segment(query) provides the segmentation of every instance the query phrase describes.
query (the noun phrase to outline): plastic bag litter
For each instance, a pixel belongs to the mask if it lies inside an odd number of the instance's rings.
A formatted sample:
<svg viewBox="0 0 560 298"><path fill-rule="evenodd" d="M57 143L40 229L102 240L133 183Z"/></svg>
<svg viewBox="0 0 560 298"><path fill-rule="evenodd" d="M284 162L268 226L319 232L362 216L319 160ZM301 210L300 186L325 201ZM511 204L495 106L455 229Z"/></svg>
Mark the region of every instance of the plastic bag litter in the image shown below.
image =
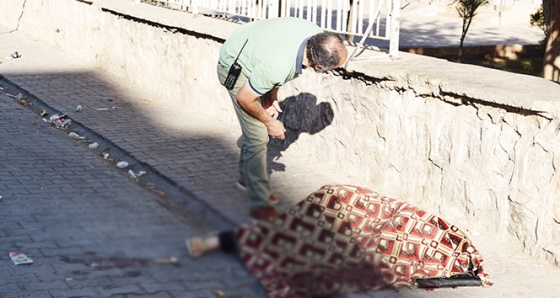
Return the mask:
<svg viewBox="0 0 560 298"><path fill-rule="evenodd" d="M95 149L100 145L96 142L93 143L88 146L90 149Z"/></svg>
<svg viewBox="0 0 560 298"><path fill-rule="evenodd" d="M71 120L70 119L66 119L66 114L61 115L55 114L56 115L52 115L49 119L49 123L57 128L66 128L71 124Z"/></svg>
<svg viewBox="0 0 560 298"><path fill-rule="evenodd" d="M125 161L121 161L116 164L118 168L125 168L129 165L128 162Z"/></svg>
<svg viewBox="0 0 560 298"><path fill-rule="evenodd" d="M72 139L79 139L80 137L77 133L73 132L70 132L69 135Z"/></svg>
<svg viewBox="0 0 560 298"><path fill-rule="evenodd" d="M128 173L131 178L135 179L143 176L147 174L147 172L145 171L140 171L137 173L136 173L132 170L128 170Z"/></svg>

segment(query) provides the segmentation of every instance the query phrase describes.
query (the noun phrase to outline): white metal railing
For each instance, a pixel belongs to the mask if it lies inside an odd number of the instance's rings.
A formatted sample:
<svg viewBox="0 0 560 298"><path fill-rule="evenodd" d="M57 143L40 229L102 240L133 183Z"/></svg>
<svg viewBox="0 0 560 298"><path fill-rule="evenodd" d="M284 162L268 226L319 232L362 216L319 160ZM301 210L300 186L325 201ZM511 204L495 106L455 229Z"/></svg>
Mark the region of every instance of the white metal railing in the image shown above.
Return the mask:
<svg viewBox="0 0 560 298"><path fill-rule="evenodd" d="M356 36L361 37L358 48L369 38L389 41L389 56L398 57L398 46L400 14L400 0L134 0L138 2L144 2L163 6L173 9L188 11L194 14L202 14L217 15L230 18L234 17L246 22L254 20L289 16L306 19L317 24L325 30L341 33L351 37Z"/></svg>

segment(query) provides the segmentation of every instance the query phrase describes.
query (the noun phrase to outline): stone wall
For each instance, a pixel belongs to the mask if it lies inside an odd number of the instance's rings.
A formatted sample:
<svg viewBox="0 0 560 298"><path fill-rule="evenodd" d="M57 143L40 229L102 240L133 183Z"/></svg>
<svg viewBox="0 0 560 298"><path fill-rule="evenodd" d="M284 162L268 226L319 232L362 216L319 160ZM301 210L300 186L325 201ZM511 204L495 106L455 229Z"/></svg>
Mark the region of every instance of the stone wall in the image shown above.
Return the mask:
<svg viewBox="0 0 560 298"><path fill-rule="evenodd" d="M408 199L411 203L440 213L446 218L467 222L470 233L492 233L504 241L512 241L532 255L560 264L560 137L559 132L560 86L542 79L402 53L399 59L390 59L377 52L366 51L348 65L347 71L322 74L309 73L281 88L281 98L313 96L328 110L310 110L296 100L284 105L292 111L282 116L287 128L306 130L285 154L303 155L319 162L330 162L342 171L361 178L361 182L385 194ZM135 3L131 0L94 1L58 0L29 1L21 0L0 1L0 24L10 29L15 28L58 47L124 79L155 91L171 104L188 112L203 112L235 122L229 101L215 100L227 96L216 80L215 69L220 44L239 24ZM320 113L319 117L304 117L312 113Z"/></svg>

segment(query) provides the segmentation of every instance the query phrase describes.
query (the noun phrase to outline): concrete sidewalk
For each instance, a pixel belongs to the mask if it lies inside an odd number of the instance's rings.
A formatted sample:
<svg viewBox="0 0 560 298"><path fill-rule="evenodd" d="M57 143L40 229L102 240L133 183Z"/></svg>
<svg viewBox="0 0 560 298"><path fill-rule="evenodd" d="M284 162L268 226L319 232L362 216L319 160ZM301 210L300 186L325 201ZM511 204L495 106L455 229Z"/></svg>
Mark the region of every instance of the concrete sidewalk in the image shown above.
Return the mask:
<svg viewBox="0 0 560 298"><path fill-rule="evenodd" d="M184 245L184 236L209 233L209 225L193 216L174 216L163 207L159 197L121 173L79 141L68 137L66 131L60 131L43 122L40 117L0 91L0 247L0 298L30 297L34 298L71 297L217 297L219 292L231 297L263 297L263 291L258 283L234 257L221 254L213 254L201 260L194 260L189 257ZM33 260L33 264L15 266L9 258L11 252L23 253Z"/></svg>
<svg viewBox="0 0 560 298"><path fill-rule="evenodd" d="M132 165L150 170L146 178L153 177L168 182L179 197L196 202L206 211L202 219L210 227L212 221L223 221L225 226L247 222L248 200L246 194L237 190L234 184L237 178L237 164L239 147L240 129L226 125L220 120L207 115L193 114L179 107L170 105L169 101L138 86L133 86L122 80L66 54L63 50L52 48L17 32L11 33L5 28L0 28L0 72L7 80L41 101L52 110L67 113L77 126L85 127L98 141L110 144L114 150L121 148ZM473 240L487 261L486 265L495 285L489 289L475 288L445 289L433 291L413 290L390 291L351 296L360 297L554 297L560 290L560 269L544 265L522 255L506 244L494 242L491 235L477 235L472 231ZM304 156L297 156L273 147L270 152L273 188L282 200L280 208L284 210L324 184L335 183L363 184L359 177L347 176L328 166L309 163ZM173 234L181 239L209 228L187 226L183 235ZM211 266L215 269L231 266L228 260L216 258ZM175 291L173 297L215 297L212 293L193 296ZM180 216L186 217L198 215L199 211L186 208ZM3 58L8 56L17 50L22 58L8 60ZM183 244L179 241L166 244L178 250ZM52 251L52 257L58 257L73 253ZM24 277L8 276L12 280L25 284ZM460 226L468 228L468 224L460 219L452 219ZM247 297L253 293L227 297ZM51 232L44 237L54 237L55 232ZM2 109L10 110L14 106L3 106ZM75 111L78 104L82 107L82 111ZM120 212L128 212L125 205ZM199 263L201 268L209 263ZM52 295L56 297L70 297L63 295ZM14 119L2 125L10 125ZM191 269L183 268L186 274ZM72 131L72 124L66 132ZM297 142L289 146L297 146Z"/></svg>
<svg viewBox="0 0 560 298"><path fill-rule="evenodd" d="M498 21L498 11L492 11L490 6L480 8L468 31L463 46L506 45L537 45L544 37L543 30L535 26L530 26L529 15L534 12L532 7L520 1L512 8L513 11L504 12L502 21ZM454 9L450 7L442 7L435 13L424 15L414 14L410 15L404 14L402 17L399 43L401 47L459 47L462 28L462 20Z"/></svg>

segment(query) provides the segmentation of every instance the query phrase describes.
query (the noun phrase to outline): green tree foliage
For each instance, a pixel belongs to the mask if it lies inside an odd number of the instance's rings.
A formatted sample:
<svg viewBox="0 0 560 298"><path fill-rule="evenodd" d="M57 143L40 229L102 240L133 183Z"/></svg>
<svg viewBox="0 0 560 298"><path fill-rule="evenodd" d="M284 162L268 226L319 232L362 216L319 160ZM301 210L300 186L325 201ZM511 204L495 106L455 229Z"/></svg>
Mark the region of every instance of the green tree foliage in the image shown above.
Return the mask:
<svg viewBox="0 0 560 298"><path fill-rule="evenodd" d="M539 42L543 45L546 45L548 36L548 27L545 18L543 10L543 6L542 3L538 10L534 13L530 15L530 24L533 26L538 26L543 32L545 36L545 38Z"/></svg>

